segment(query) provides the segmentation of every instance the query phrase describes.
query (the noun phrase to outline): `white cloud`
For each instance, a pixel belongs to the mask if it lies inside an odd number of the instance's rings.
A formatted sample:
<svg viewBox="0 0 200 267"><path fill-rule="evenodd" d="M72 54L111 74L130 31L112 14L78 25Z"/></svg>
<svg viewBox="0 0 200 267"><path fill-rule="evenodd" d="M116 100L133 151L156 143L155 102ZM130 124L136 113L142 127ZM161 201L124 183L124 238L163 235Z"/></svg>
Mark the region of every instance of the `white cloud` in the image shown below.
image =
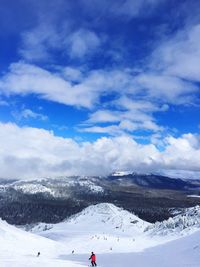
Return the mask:
<svg viewBox="0 0 200 267"><path fill-rule="evenodd" d="M78 69L70 67L65 67L65 68L61 70L64 77L65 78L70 81L75 82L80 82L83 78L83 73Z"/></svg>
<svg viewBox="0 0 200 267"><path fill-rule="evenodd" d="M67 80L64 73L57 72L56 74L31 64L27 64L20 62L11 64L9 72L3 76L0 82L0 91L7 96L14 94L20 95L35 94L39 97L45 99L68 105L85 107L90 108L99 101L98 100L103 93L105 95L114 92L123 93L127 91L135 91L132 88L132 78L130 74L125 71L120 71L116 70L112 71L105 71L101 70L95 71L91 71L85 75L84 79L81 80L80 83L72 84L71 78Z"/></svg>
<svg viewBox="0 0 200 267"><path fill-rule="evenodd" d="M199 61L200 55L200 45L199 47L200 39L200 24L195 24L197 25L189 26L181 30L168 40L159 45L159 46L155 51L153 55L153 67L160 69L168 75L179 77L185 79L189 81L193 81L200 82L200 65Z"/></svg>
<svg viewBox="0 0 200 267"><path fill-rule="evenodd" d="M12 114L17 120L28 119L35 119L44 121L48 120L48 116L44 115L45 114L35 112L30 109L24 108L20 111L16 111L12 112Z"/></svg>
<svg viewBox="0 0 200 267"><path fill-rule="evenodd" d="M10 104L8 102L0 98L0 106L8 106Z"/></svg>
<svg viewBox="0 0 200 267"><path fill-rule="evenodd" d="M74 20L74 5L69 3L66 4L65 1L61 1L43 5L33 3L34 8L38 17L38 21L35 21L35 26L21 33L21 43L19 49L19 53L23 58L29 62L34 62L47 61L53 62L56 58L56 52L60 53L65 58L69 57L79 59L83 58L91 54L100 48L101 44L105 42L105 34L99 35L97 29L96 32L92 30L88 22L84 17L85 13L90 17L91 23L98 27L92 27L98 29L99 27L98 17L103 16L105 20L112 18L129 18L150 15L155 8L166 0L128 0L112 1L86 0L88 1L80 0L75 3L80 12L80 19Z"/></svg>
<svg viewBox="0 0 200 267"><path fill-rule="evenodd" d="M155 105L150 102L158 100L163 104L169 103L176 104L188 103L192 101L192 94L196 92L197 87L176 77L151 74L142 74L135 76L131 73L131 70L100 70L90 71L84 74L84 78L80 70L70 69L65 68L58 72L51 72L31 64L26 64L22 62L10 64L10 69L8 73L4 75L0 81L0 91L6 95L15 94L23 95L30 94L35 94L44 99L51 100L56 102L74 106L80 106L90 108L96 104L102 95L108 95L114 92L122 96L130 95L142 99L136 103L145 109L151 109ZM77 80L75 84L73 83L72 78ZM141 101L145 98L149 101Z"/></svg>
<svg viewBox="0 0 200 267"><path fill-rule="evenodd" d="M90 114L89 119L85 123L81 124L79 130L81 131L103 133L108 133L112 135L118 135L127 132L132 132L138 130L156 131L161 131L164 129L156 124L155 120L152 113L157 112L166 111L168 107L167 105L163 105L159 106L153 103L147 101L139 100L134 100L130 98L124 96L112 102L116 110L98 110L95 112ZM114 125L104 126L90 126L96 124L101 124L104 123L115 123Z"/></svg>
<svg viewBox="0 0 200 267"><path fill-rule="evenodd" d="M115 170L158 171L173 170L177 172L179 171L200 172L200 166L199 162L200 154L200 135L187 134L178 138L168 137L165 141L165 149L161 152L152 144L146 145L138 144L132 137L128 136L109 138L104 137L100 138L94 142L77 142L71 139L59 137L46 130L27 127L20 128L15 124L8 123L6 124L0 123L0 165L1 163L0 177L6 177L31 178L35 177L63 175L102 175L107 174Z"/></svg>
<svg viewBox="0 0 200 267"><path fill-rule="evenodd" d="M146 94L152 99L153 98L163 102L177 105L181 104L190 103L194 101L194 94L198 91L198 87L191 83L183 80L177 77L170 75L165 75L161 73L159 74L148 73L144 73L139 75L138 75L135 80L141 88L143 88L148 91L147 92ZM164 99L165 101L162 100Z"/></svg>
<svg viewBox="0 0 200 267"><path fill-rule="evenodd" d="M5 74L0 81L0 91L2 95L10 96L11 95L22 95L34 94L40 98L68 105L79 107L83 107L95 110L89 116L88 120L82 123L81 131L94 132L104 132L116 135L120 134L124 131L129 133L137 130L154 131L162 131L163 127L158 124L155 118L155 113L167 111L170 104L180 105L194 102L197 91L197 86L180 78L168 75L161 74L147 73L135 74L131 69L115 70L99 70L89 71L68 67L58 68L54 71L49 71L31 64L26 64L22 62L11 64L9 72ZM98 110L101 101L101 97L105 98L104 103L105 109ZM100 123L110 123L106 127L98 125ZM115 94L115 101L111 96Z"/></svg>
<svg viewBox="0 0 200 267"><path fill-rule="evenodd" d="M107 126L90 126L83 124L83 127L79 127L78 130L81 132L100 133L105 133L110 135L117 136L126 135L138 130L147 131L151 131L156 132L161 131L164 129L162 127L157 125L156 123L151 120L147 120L142 122L135 120L121 119L119 123Z"/></svg>
<svg viewBox="0 0 200 267"><path fill-rule="evenodd" d="M120 121L120 117L119 117L121 114L122 113L118 111L106 110L99 110L95 112L91 114L90 113L89 119L85 122L88 123L96 123L113 122L118 122Z"/></svg>
<svg viewBox="0 0 200 267"><path fill-rule="evenodd" d="M113 10L115 14L120 15L130 16L131 17L146 16L151 14L157 6L163 2L163 0L126 0L122 2L115 6L114 10Z"/></svg>
<svg viewBox="0 0 200 267"><path fill-rule="evenodd" d="M70 25L65 18L59 25L61 26L44 21L40 23L35 27L26 31L21 34L21 44L19 49L19 53L23 58L29 62L39 62L43 61L52 62L55 60L55 54L59 52L65 58L69 57L74 58L81 58L89 55L96 51L100 46L104 38L100 38L96 33L91 30L84 28L78 28L78 30L73 30Z"/></svg>
<svg viewBox="0 0 200 267"><path fill-rule="evenodd" d="M41 24L35 28L29 31L22 33L22 43L19 52L22 57L23 58L29 61L39 61L48 60L52 58L52 49L61 49L63 44L63 37L61 33L56 30L53 26L50 26L45 23L46 24Z"/></svg>
<svg viewBox="0 0 200 267"><path fill-rule="evenodd" d="M123 129L118 125L110 125L108 126L88 126L80 127L78 128L79 132L98 133L101 134L107 134L115 136L124 135L125 135L125 133Z"/></svg>
<svg viewBox="0 0 200 267"><path fill-rule="evenodd" d="M164 153L165 157L161 157L163 158L161 160L164 165L176 170L177 169L193 171L199 171L200 169L199 159L200 155L200 136L198 135L189 134L185 134L178 138L170 137L166 138L166 148Z"/></svg>
<svg viewBox="0 0 200 267"><path fill-rule="evenodd" d="M10 66L10 72L1 79L0 84L0 88L1 92L8 96L13 94L20 95L34 94L41 98L69 105L88 107L92 106L98 97L98 95L93 88L87 88L83 86L72 86L72 84L66 80L62 78L59 74L54 74L48 71L34 65L27 64L21 62L15 63Z"/></svg>
<svg viewBox="0 0 200 267"><path fill-rule="evenodd" d="M159 107L158 104L156 104L152 102L146 100L142 100L142 98L141 96L141 100L135 99L136 100L129 98L131 97L123 96L122 96L114 102L115 105L126 110L136 110L146 112L151 112L158 111L162 109L163 109L163 106Z"/></svg>
<svg viewBox="0 0 200 267"><path fill-rule="evenodd" d="M88 1L81 0L83 8L91 15L89 16L95 16L96 18L97 14L105 18L116 17L114 18L126 17L126 19L143 16L146 16L151 15L158 5L162 3L165 0L120 0L116 1L112 0L113 1L100 0L102 1L96 0L86 0Z"/></svg>
<svg viewBox="0 0 200 267"><path fill-rule="evenodd" d="M69 38L67 39L67 43L69 43L70 47L69 54L72 58L73 57L81 58L89 54L90 54L100 46L101 42L100 38L97 35L97 34L91 31L85 29L81 29L71 34Z"/></svg>

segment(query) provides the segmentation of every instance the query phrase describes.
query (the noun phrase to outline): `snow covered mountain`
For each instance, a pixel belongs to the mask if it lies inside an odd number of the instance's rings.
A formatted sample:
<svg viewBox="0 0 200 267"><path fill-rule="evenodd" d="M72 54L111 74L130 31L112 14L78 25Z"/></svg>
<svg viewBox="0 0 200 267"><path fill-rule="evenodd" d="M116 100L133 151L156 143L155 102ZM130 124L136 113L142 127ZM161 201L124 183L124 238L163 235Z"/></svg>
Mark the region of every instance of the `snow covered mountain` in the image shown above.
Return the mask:
<svg viewBox="0 0 200 267"><path fill-rule="evenodd" d="M145 188L159 189L178 190L186 190L190 189L191 190L196 189L200 189L200 180L191 180L169 177L157 174L151 173L141 173L126 171L119 171L111 174L109 177L112 180L119 180L123 179L124 181L128 180L134 184Z"/></svg>
<svg viewBox="0 0 200 267"><path fill-rule="evenodd" d="M44 179L28 181L17 181L13 182L10 186L17 190L27 194L31 194L46 193L54 197L68 197L68 194L65 193L67 192L61 189L65 188L68 188L68 193L73 190L78 188L80 191L82 190L88 193L103 193L104 191L102 187L96 183L95 178L89 177L91 178L85 177L61 177L57 179ZM4 185L3 188L8 187L8 185Z"/></svg>

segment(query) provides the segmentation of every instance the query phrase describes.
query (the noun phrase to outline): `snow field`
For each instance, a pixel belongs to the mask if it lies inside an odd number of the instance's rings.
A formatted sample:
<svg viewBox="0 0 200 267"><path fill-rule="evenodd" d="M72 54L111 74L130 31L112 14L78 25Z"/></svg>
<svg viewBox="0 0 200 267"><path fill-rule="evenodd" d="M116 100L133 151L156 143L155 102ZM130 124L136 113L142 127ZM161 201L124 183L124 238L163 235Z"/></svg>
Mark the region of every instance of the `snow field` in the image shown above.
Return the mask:
<svg viewBox="0 0 200 267"><path fill-rule="evenodd" d="M200 267L200 207L189 208L183 213L161 223L151 224L141 220L137 216L117 207L112 204L103 203L97 205L91 206L67 220L57 224L48 225L43 223L32 228L30 233L10 225L4 221L0 220L0 266L7 267L66 267L74 267L89 266L89 256L92 250L97 254L97 260L98 266L105 267L122 267L126 266L149 267ZM36 257L39 250L41 253L40 257Z"/></svg>

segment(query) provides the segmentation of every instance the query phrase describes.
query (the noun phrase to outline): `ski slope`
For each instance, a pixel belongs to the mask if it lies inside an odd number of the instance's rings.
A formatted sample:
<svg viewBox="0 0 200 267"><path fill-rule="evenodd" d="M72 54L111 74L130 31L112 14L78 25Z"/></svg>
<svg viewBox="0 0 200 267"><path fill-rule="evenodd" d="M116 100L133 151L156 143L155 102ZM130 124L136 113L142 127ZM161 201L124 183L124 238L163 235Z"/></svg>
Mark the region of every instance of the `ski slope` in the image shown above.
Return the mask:
<svg viewBox="0 0 200 267"><path fill-rule="evenodd" d="M97 262L98 266L107 267L124 267L128 266L133 267L200 267L200 230L190 235L176 240L171 241L163 245L159 245L155 247L147 249L141 252L133 253L115 253L97 254ZM78 261L87 266L87 255L74 255L72 256L65 256L64 259Z"/></svg>
<svg viewBox="0 0 200 267"><path fill-rule="evenodd" d="M31 229L31 233L17 228L8 224L4 221L0 220L0 242L1 246L0 255L0 266L7 267L42 267L46 266L55 267L75 267L88 266L89 262L88 259L92 250L97 254L97 262L99 267L121 267L126 266L149 267L200 267L200 207L196 207L188 209L183 213L161 223L151 224L140 219L135 215L112 204L106 203L91 206L67 220L57 224L40 224ZM41 251L41 257L36 257L38 251Z"/></svg>
<svg viewBox="0 0 200 267"><path fill-rule="evenodd" d="M78 267L82 266L82 265L59 259L60 255L65 254L65 247L59 243L43 237L26 232L15 227L10 225L4 221L0 220L0 242L1 246L0 251L0 266L3 267L36 267L34 266L41 267L47 266L58 267L66 266L69 267ZM36 256L39 251L41 252L41 256L36 258Z"/></svg>

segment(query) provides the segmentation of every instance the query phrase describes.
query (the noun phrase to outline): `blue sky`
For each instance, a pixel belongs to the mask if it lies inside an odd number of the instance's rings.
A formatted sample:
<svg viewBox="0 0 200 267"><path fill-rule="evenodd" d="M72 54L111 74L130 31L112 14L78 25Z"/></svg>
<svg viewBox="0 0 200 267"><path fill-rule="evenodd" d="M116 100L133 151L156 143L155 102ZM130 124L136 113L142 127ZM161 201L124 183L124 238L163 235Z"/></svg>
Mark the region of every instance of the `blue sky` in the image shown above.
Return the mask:
<svg viewBox="0 0 200 267"><path fill-rule="evenodd" d="M1 176L6 177L24 176L23 177L81 174L105 174L120 169L138 170L179 173L186 172L195 177L200 170L200 163L197 159L200 154L200 104L199 100L200 70L200 18L199 11L200 1L144 0L88 0L66 1L62 0L38 1L28 0L6 1L2 0L0 8L0 104L1 142L9 144L11 148L0 151L0 162L3 167ZM52 142L54 149L48 151L48 142ZM14 164L11 172L9 164ZM43 138L43 133L49 137Z"/></svg>

